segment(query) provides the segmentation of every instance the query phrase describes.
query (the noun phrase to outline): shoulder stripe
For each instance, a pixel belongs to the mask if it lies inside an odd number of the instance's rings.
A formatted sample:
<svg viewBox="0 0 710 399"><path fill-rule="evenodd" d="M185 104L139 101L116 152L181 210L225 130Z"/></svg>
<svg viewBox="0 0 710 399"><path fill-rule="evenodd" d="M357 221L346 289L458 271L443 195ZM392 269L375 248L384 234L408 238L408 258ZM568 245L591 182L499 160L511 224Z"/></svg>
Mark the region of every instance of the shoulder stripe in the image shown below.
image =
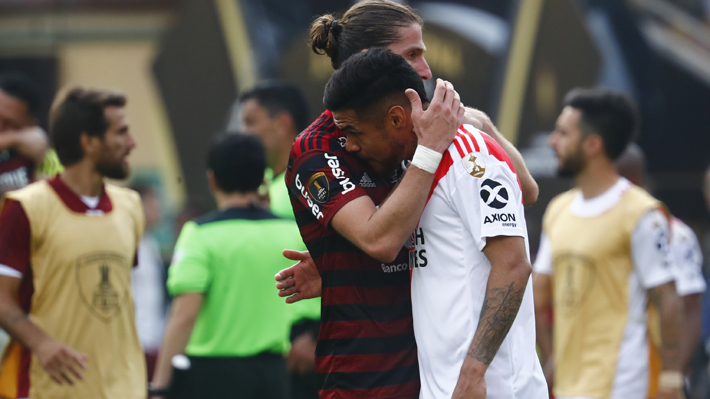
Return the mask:
<svg viewBox="0 0 710 399"><path fill-rule="evenodd" d="M311 150L315 148L315 137L324 132L322 130L328 119L324 114L319 124L309 131L309 132L305 138L305 142L306 150Z"/></svg>
<svg viewBox="0 0 710 399"><path fill-rule="evenodd" d="M487 148L489 154L498 160L507 164L512 172L516 174L516 172L511 160L502 148L493 138L486 134L481 134Z"/></svg>
<svg viewBox="0 0 710 399"><path fill-rule="evenodd" d="M440 163L435 174L433 183L432 184L431 189L428 195L427 200L427 204L440 180L446 175L453 164L453 160L451 156L449 151L446 151L443 156L443 158ZM464 156L462 153L462 157Z"/></svg>
<svg viewBox="0 0 710 399"><path fill-rule="evenodd" d="M456 136L458 137L455 137L453 142L458 152L460 157L463 158L465 155L461 142L460 137Z"/></svg>
<svg viewBox="0 0 710 399"><path fill-rule="evenodd" d="M465 135L471 142L475 150L475 151L479 152L481 151L476 135L468 130L463 126L461 126L461 130L465 133Z"/></svg>
<svg viewBox="0 0 710 399"><path fill-rule="evenodd" d="M307 142L311 134L319 129L321 125L325 123L328 118L327 114L323 113L307 128L300 134L298 135L294 144L294 148L296 151L296 157L303 153L307 151Z"/></svg>
<svg viewBox="0 0 710 399"><path fill-rule="evenodd" d="M459 138L464 145L464 146L466 150L466 154L469 154L473 152L473 148L470 143L465 134L458 134Z"/></svg>

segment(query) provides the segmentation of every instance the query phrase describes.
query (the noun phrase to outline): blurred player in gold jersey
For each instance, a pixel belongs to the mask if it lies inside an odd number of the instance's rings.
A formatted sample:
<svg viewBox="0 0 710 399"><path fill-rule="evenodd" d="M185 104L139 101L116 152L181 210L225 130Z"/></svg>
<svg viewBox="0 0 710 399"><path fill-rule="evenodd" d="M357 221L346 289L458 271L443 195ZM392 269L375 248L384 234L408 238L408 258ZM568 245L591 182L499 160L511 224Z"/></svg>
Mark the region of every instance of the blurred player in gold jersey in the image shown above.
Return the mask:
<svg viewBox="0 0 710 399"><path fill-rule="evenodd" d="M139 196L133 191L104 183L104 178L123 179L130 173L127 157L135 145L125 114L125 96L112 92L79 88L72 90L54 106L50 123L50 136L65 171L49 181L40 181L5 195L0 213L0 324L14 339L5 352L0 384L0 396L5 398L62 399L145 398L147 394L145 365L134 323L134 307L131 292L130 275L144 223Z"/></svg>

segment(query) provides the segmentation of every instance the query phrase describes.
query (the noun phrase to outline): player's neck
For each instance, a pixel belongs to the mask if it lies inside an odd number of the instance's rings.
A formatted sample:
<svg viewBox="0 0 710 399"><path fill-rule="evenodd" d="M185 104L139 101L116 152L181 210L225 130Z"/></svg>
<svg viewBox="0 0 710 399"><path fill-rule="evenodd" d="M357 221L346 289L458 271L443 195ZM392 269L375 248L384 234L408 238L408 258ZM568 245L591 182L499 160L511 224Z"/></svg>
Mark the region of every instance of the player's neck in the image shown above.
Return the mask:
<svg viewBox="0 0 710 399"><path fill-rule="evenodd" d="M273 177L277 177L286 170L288 163L290 148L289 151L284 153L279 154L277 160L271 167L273 173Z"/></svg>
<svg viewBox="0 0 710 399"><path fill-rule="evenodd" d="M594 198L604 193L614 186L620 177L616 171L614 165L610 161L604 160L598 160L594 162L589 162L581 172L575 177L576 185L581 191L584 199L589 199Z"/></svg>
<svg viewBox="0 0 710 399"><path fill-rule="evenodd" d="M232 208L245 208L255 204L257 201L258 194L256 192L242 193L238 192L230 193L226 193L220 191L213 193L219 210L224 210Z"/></svg>
<svg viewBox="0 0 710 399"><path fill-rule="evenodd" d="M79 195L95 197L100 196L102 192L104 182L103 177L100 173L96 172L92 165L82 160L76 164L66 167L65 171L61 173L60 178L72 191Z"/></svg>

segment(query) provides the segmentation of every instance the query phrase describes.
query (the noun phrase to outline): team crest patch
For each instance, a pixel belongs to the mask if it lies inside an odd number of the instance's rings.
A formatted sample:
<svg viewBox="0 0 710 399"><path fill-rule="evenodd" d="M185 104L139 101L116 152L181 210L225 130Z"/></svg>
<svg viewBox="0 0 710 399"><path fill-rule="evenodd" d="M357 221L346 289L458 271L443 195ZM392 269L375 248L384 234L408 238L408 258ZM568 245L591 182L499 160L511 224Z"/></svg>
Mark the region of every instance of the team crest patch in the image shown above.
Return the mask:
<svg viewBox="0 0 710 399"><path fill-rule="evenodd" d="M480 153L476 152L467 155L462 158L462 163L465 169L470 175L474 177L479 178L484 176L486 170L485 165L483 158Z"/></svg>
<svg viewBox="0 0 710 399"><path fill-rule="evenodd" d="M309 193L313 200L317 202L322 204L326 202L329 198L329 182L324 172L317 172L308 180L307 185Z"/></svg>
<svg viewBox="0 0 710 399"><path fill-rule="evenodd" d="M120 253L112 252L94 252L78 258L76 270L77 285L82 300L92 314L104 322L109 322L118 315L129 297L130 287L130 264L127 258Z"/></svg>
<svg viewBox="0 0 710 399"><path fill-rule="evenodd" d="M571 315L578 311L589 297L592 289L596 282L597 274L597 270L595 262L590 258L581 254L571 253L564 253L557 256L552 260L555 267L555 274L559 273L565 277L561 279L561 295L555 301L555 309L566 315Z"/></svg>

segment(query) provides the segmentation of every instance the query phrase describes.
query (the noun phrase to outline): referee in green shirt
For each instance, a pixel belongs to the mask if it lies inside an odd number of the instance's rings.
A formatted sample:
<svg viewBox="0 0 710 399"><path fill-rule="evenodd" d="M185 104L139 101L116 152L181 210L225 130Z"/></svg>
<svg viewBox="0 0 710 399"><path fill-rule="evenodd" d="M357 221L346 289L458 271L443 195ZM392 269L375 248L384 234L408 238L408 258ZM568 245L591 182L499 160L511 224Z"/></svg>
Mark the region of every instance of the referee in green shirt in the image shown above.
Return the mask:
<svg viewBox="0 0 710 399"><path fill-rule="evenodd" d="M282 80L273 79L261 81L249 90L241 94L237 102L233 116L230 120L229 127L233 128L237 127L246 134L260 137L266 150L267 168L266 178L271 212L284 218L295 219L285 181L285 174L292 145L297 135L306 128L311 121L307 102L304 95L298 88ZM292 348L288 357L288 363L290 374L290 388L292 399L318 399L315 371L315 349L320 323L320 298L289 304L294 322L291 334Z"/></svg>
<svg viewBox="0 0 710 399"><path fill-rule="evenodd" d="M171 358L183 352L191 359L191 368L181 385L186 387L181 397L200 398L288 398L288 380L285 357L290 348L289 335L294 316L292 310L278 297L273 295L274 274L293 263L281 255L283 248L304 248L296 223L255 206L258 188L262 182L266 163L264 149L258 138L237 134L226 134L218 137L211 143L207 156L209 186L218 206L217 210L185 225L177 242L172 265L169 270L168 288L174 299L152 386L156 389L167 387L171 379Z"/></svg>

